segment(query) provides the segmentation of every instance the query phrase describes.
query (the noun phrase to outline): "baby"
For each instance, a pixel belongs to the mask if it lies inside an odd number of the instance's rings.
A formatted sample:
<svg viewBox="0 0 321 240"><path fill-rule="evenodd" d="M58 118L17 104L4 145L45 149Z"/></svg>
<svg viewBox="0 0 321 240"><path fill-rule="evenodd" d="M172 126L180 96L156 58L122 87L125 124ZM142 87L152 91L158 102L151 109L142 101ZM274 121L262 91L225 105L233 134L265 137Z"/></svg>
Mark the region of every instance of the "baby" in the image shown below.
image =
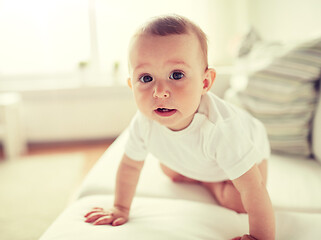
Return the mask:
<svg viewBox="0 0 321 240"><path fill-rule="evenodd" d="M125 153L119 166L117 174L114 206L110 209L95 208L85 216L87 222L97 225L108 224L115 226L122 225L128 221L131 204L134 196L138 180L147 154L151 153L160 160L163 171L174 181L181 181L201 184L209 190L220 205L240 213L247 213L249 217L249 234L234 239L275 239L275 222L273 208L266 187L267 163L270 153L270 149L265 130L262 124L244 111L228 103L217 97L209 91L215 79L216 74L214 69L208 68L207 51L207 40L203 31L197 26L186 18L177 15L154 18L138 30L131 40L129 51L129 67L130 77L127 82L133 92L136 103L139 110L131 122L129 138L126 144Z"/></svg>

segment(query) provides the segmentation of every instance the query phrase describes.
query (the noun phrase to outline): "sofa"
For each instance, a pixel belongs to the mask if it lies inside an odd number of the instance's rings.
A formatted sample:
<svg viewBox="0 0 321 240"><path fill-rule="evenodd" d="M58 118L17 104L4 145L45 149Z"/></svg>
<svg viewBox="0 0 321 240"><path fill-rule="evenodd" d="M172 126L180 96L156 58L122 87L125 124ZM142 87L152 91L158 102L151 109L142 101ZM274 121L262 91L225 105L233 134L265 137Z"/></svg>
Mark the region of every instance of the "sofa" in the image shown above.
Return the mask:
<svg viewBox="0 0 321 240"><path fill-rule="evenodd" d="M68 240L109 239L126 240L130 239L151 240L205 240L210 239L225 240L248 233L248 216L220 207L206 189L199 185L173 182L163 174L159 166L159 162L151 153L147 158L138 185L132 208L129 222L118 227L106 226L96 226L84 222L84 215L93 208L97 206L107 208L112 206L116 174L118 165L122 157L128 133L127 128L115 141L102 156L88 174L82 184L73 203L67 207L42 236L40 240ZM305 105L298 110L297 104L300 99L292 98L279 98L281 102L274 101L279 94L280 88L275 88L278 80L275 76L275 70L279 75L280 63L285 63L284 67L293 66L286 61L292 57L284 59L277 59L276 64L268 66L268 71L264 70L264 77L272 78L265 73L272 74L274 81L266 81L271 86L256 84L256 80L262 81L262 72L257 72L249 77L248 88L241 91L233 91L233 85L226 95L226 99L243 107L258 118L262 117L262 121L268 120L267 124L272 144L273 153L269 161L267 187L275 211L276 221L276 239L284 240L321 239L321 96L317 88L306 87L311 93L306 94L302 104L309 103L309 107L313 106L313 111L309 110L305 118L306 124L291 118L294 122L277 121L283 118L289 120L286 110L291 112L302 110L303 114L307 113ZM291 86L291 90L296 95L302 86L290 81L297 81L297 76L286 76L290 71L283 71L281 75L288 78L280 80L287 86ZM309 75L310 79L304 79L304 84L316 84L320 79L320 72L316 71L314 75ZM283 129L296 123L303 125L296 126L288 131L276 131L275 127ZM305 143L298 143L292 139L299 139ZM281 103L283 108L276 116L276 111L280 109ZM275 120L282 125L270 124ZM269 111L264 111L263 106L268 106ZM268 91L260 86L264 86L268 87ZM294 129L301 130L305 131L290 131ZM285 87L281 91L288 91ZM304 134L302 138L297 134ZM321 61L315 61L320 65ZM254 89L259 85L260 89ZM298 51L302 52L300 46ZM292 135L282 135L283 133Z"/></svg>

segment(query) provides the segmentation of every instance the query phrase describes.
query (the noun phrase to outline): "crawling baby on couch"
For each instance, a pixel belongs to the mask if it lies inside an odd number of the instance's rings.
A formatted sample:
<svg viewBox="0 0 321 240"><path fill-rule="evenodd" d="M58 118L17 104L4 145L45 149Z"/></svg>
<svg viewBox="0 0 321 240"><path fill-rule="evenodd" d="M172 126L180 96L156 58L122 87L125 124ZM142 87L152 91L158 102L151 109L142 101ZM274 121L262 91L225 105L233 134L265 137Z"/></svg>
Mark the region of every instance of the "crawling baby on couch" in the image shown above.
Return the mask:
<svg viewBox="0 0 321 240"><path fill-rule="evenodd" d="M247 213L249 217L249 232L233 239L262 239L267 240L275 238L275 222L273 208L266 188L267 160L270 155L270 148L265 129L261 123L243 110L232 105L219 98L209 91L215 79L216 74L214 69L208 67L207 52L207 38L203 31L191 21L178 15L168 15L154 18L138 29L131 40L129 50L129 74L128 85L132 89L138 110L130 125L129 136L125 149L125 153L118 168L114 204L110 209L95 208L85 215L86 222L96 225L108 224L115 226L125 224L129 219L130 209L140 174L147 154L151 153L160 160L162 171L174 181L185 182L202 185L209 190L221 206L231 209L239 213Z"/></svg>

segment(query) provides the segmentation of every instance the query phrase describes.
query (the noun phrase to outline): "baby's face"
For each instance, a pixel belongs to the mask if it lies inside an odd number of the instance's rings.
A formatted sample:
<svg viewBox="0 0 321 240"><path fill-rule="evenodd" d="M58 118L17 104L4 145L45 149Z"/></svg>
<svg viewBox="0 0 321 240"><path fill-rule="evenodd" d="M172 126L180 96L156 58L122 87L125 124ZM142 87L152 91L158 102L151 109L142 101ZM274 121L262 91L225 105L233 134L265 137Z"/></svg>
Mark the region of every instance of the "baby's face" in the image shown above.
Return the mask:
<svg viewBox="0 0 321 240"><path fill-rule="evenodd" d="M142 113L146 116L173 130L181 130L187 127L191 122L200 103L201 96L207 92L211 86L215 76L211 75L205 66L200 45L197 37L191 34L185 34L181 35L158 36L148 35L141 35L135 38L131 45L129 57L129 61L130 75L129 84L133 91L137 106ZM210 74L213 78L211 82Z"/></svg>

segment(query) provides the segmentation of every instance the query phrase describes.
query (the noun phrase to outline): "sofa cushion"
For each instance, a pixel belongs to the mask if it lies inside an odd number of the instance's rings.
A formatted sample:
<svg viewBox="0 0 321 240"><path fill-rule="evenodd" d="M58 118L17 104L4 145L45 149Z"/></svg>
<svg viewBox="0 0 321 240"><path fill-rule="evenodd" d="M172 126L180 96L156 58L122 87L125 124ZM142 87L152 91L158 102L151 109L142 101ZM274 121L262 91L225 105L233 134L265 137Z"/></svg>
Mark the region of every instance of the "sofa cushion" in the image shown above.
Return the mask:
<svg viewBox="0 0 321 240"><path fill-rule="evenodd" d="M319 162L310 159L286 156L273 154L270 160L268 172L267 188L273 205L275 209L296 211L313 212L321 213L321 166Z"/></svg>
<svg viewBox="0 0 321 240"><path fill-rule="evenodd" d="M129 222L123 225L115 227L108 225L95 226L84 222L85 218L83 216L95 206L107 208L113 204L113 196L96 195L80 199L65 210L43 235L39 240L68 240L72 239L83 240L93 239L98 240L112 239L123 240L137 239L142 240L192 240L196 239L200 240L211 239L224 240L243 235L248 232L248 218L247 214L238 214L233 211L211 204L201 203L183 200L165 199L145 198L135 197L131 211ZM321 239L321 214L295 213L281 211L276 213L276 239L284 240Z"/></svg>

